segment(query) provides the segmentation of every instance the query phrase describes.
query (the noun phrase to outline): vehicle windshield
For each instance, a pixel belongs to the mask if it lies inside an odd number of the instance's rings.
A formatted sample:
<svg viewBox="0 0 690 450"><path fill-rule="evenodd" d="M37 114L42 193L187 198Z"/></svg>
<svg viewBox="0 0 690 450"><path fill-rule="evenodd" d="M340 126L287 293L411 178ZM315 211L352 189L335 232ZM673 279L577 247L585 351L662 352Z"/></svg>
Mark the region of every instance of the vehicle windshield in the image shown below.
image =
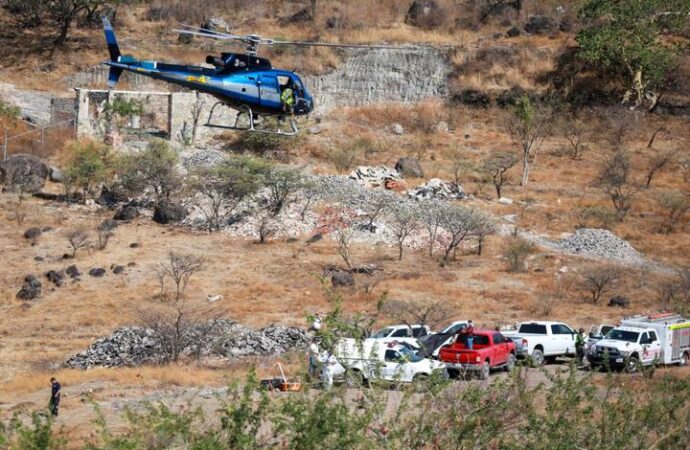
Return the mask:
<svg viewBox="0 0 690 450"><path fill-rule="evenodd" d="M393 330L392 328L385 328L372 335L372 338L383 338L388 336Z"/></svg>
<svg viewBox="0 0 690 450"><path fill-rule="evenodd" d="M418 362L422 360L423 358L414 353L413 351L406 347L402 347L399 349L399 353L403 355L408 361L413 362Z"/></svg>
<svg viewBox="0 0 690 450"><path fill-rule="evenodd" d="M612 329L605 337L605 339L625 341L627 342L636 343L639 336L638 332L629 331L617 329Z"/></svg>

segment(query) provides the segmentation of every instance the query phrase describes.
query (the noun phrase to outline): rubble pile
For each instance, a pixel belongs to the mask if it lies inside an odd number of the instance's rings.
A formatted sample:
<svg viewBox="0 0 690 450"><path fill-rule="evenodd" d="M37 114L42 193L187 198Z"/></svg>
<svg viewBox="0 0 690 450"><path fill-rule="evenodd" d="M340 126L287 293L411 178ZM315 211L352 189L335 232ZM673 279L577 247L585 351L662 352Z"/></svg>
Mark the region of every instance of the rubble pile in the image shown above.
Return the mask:
<svg viewBox="0 0 690 450"><path fill-rule="evenodd" d="M204 322L190 328L180 341L187 344L181 354L188 355L200 351L201 356L218 356L226 358L236 358L267 355L283 353L290 350L304 348L308 345L309 337L304 329L272 325L259 330L252 329L230 320L221 320L214 322ZM147 364L155 364L165 361L166 353L160 335L151 329L138 327L123 327L118 329L111 335L95 341L88 349L73 356L67 360L66 365L71 368L84 369L99 366L105 367L136 366Z"/></svg>
<svg viewBox="0 0 690 450"><path fill-rule="evenodd" d="M410 198L418 200L439 199L463 199L466 195L462 187L455 183L442 180L437 178L432 178L428 182L408 191L406 195Z"/></svg>
<svg viewBox="0 0 690 450"><path fill-rule="evenodd" d="M66 365L71 368L86 369L96 366L108 367L131 366L136 366L144 364L155 364L161 362L163 353L160 343L153 330L136 327L125 327L117 329L112 335L96 340L88 349L73 356L67 360Z"/></svg>
<svg viewBox="0 0 690 450"><path fill-rule="evenodd" d="M349 175L350 179L356 180L366 186L373 187L381 187L385 186L386 182L391 180L398 181L402 181L402 178L397 170L384 166L373 167L371 166L360 166Z"/></svg>
<svg viewBox="0 0 690 450"><path fill-rule="evenodd" d="M626 241L620 238L608 230L598 229L582 228L559 242L560 247L566 251L591 256L631 263L640 263L644 260L641 255Z"/></svg>

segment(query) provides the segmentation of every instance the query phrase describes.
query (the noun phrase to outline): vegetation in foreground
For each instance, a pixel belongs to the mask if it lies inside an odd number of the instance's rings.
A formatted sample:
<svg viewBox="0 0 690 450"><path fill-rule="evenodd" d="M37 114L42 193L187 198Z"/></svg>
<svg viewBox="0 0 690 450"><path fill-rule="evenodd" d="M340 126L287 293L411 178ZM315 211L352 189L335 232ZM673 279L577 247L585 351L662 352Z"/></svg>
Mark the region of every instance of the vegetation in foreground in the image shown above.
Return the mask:
<svg viewBox="0 0 690 450"><path fill-rule="evenodd" d="M512 376L489 385L432 380L419 389L393 392L372 387L355 390L336 388L331 391L308 391L275 396L261 390L256 376L252 372L243 383L230 386L226 397L221 398L217 414L206 414L201 407L190 405L174 410L161 402L125 411L125 426L114 431L101 415L94 425L98 432L79 448L90 449L254 449L258 448L331 449L398 449L499 448L522 449L573 448L602 449L627 448L672 449L687 448L690 413L690 380L669 376L653 379L631 379L626 375L609 375L601 386L592 375L580 375L572 365L570 369L548 377L548 382L529 387L524 369L517 370ZM7 449L41 449L64 448L68 441L65 433L44 416L35 413L30 419L17 416L0 430L0 444ZM399 406L392 411L386 407L393 395Z"/></svg>

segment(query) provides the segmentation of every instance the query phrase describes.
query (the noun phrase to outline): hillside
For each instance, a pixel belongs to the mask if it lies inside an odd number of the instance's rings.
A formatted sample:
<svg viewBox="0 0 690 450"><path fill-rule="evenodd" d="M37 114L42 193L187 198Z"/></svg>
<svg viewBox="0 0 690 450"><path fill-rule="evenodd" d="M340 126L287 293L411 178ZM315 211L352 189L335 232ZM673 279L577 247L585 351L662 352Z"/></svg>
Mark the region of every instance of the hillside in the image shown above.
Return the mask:
<svg viewBox="0 0 690 450"><path fill-rule="evenodd" d="M56 376L66 392L51 434L68 440L57 448L117 448L107 433L93 431L98 407L114 431L130 433L134 448L192 448L187 438L216 423L225 397L240 405L231 385L253 386L252 371L268 377L279 360L291 374L306 375L307 328L313 314L328 315L325 330L339 336L423 320L436 331L454 320L472 319L479 328L504 330L521 320L561 320L576 330L665 309L690 314L690 74L689 27L659 34L659 42L676 44L672 70L648 81L636 106L625 72L578 59L577 50L586 22L577 5L548 1L501 2L464 0L331 2L214 0L205 2L155 0L104 6L94 11L110 15L123 51L139 58L197 64L229 47L196 37L187 43L171 30L183 24L215 26L221 31L293 40L414 46L414 51L265 47L260 52L277 67L296 70L316 99L315 113L298 119L302 132L295 137L210 129L200 120L198 136L173 136L172 95L190 91L139 75L125 74L111 100L105 91L107 51L98 19L80 12L63 44L53 45L58 27L47 11L33 24L9 2L0 2L0 119L8 137L8 162L0 164L0 246L5 252L0 275L0 418L5 424L16 413L28 424L30 413L44 409L49 377ZM687 436L676 422L688 413L688 367L608 376L560 360L543 368L521 368L516 375L496 375L493 382L458 381L421 391L341 388L322 396L315 383L303 394L270 394L272 419L257 419L256 442L242 446L220 431L224 443L203 448L313 448L292 435L297 427L285 417L303 417L305 430L329 413L333 423L361 423L343 411L362 411L362 440L350 443L325 441L324 448L449 448L449 440L414 442L401 426L417 416L400 412L417 401L431 417L447 417L443 430L461 430L466 424L477 448L545 448L553 412L540 407L543 396L584 408L613 408L611 421L623 421L626 402L639 415L658 406L652 398L677 388L677 415L655 426L617 444L672 448ZM536 433L502 433L489 424L451 419L443 395L495 412L495 421L525 428L528 419L514 416L515 404L527 407ZM565 448L577 442L588 448L609 448L609 444L576 441L587 426L605 426L587 416L558 438ZM80 124L72 121L74 88L94 89ZM152 413L127 422L124 407L143 412L145 402L170 404L175 415ZM323 428L328 436L360 436L355 428ZM56 118L56 98L62 98L64 123L39 131ZM174 266L176 256L194 268L182 276ZM8 433L8 448L20 448L21 433ZM135 113L107 108L119 94L120 108L142 107ZM183 418L195 406L212 420ZM261 396L250 392L247 405L260 411ZM281 420L290 422L283 436L274 429ZM136 104L139 90L155 100ZM141 339L136 328L154 330ZM462 417L475 417L468 405Z"/></svg>

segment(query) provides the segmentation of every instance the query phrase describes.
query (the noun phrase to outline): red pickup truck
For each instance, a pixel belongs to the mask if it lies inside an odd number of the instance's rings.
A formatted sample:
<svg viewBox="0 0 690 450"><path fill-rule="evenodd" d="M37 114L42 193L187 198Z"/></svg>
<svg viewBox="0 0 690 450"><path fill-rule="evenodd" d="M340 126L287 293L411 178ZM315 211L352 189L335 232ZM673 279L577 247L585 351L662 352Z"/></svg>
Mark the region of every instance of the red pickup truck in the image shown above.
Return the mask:
<svg viewBox="0 0 690 450"><path fill-rule="evenodd" d="M471 334L458 334L454 342L441 348L439 355L439 359L444 362L450 375L457 375L470 371L478 373L481 379L488 379L491 369L503 368L508 371L512 370L516 361L516 344L498 332L491 330L474 330Z"/></svg>

